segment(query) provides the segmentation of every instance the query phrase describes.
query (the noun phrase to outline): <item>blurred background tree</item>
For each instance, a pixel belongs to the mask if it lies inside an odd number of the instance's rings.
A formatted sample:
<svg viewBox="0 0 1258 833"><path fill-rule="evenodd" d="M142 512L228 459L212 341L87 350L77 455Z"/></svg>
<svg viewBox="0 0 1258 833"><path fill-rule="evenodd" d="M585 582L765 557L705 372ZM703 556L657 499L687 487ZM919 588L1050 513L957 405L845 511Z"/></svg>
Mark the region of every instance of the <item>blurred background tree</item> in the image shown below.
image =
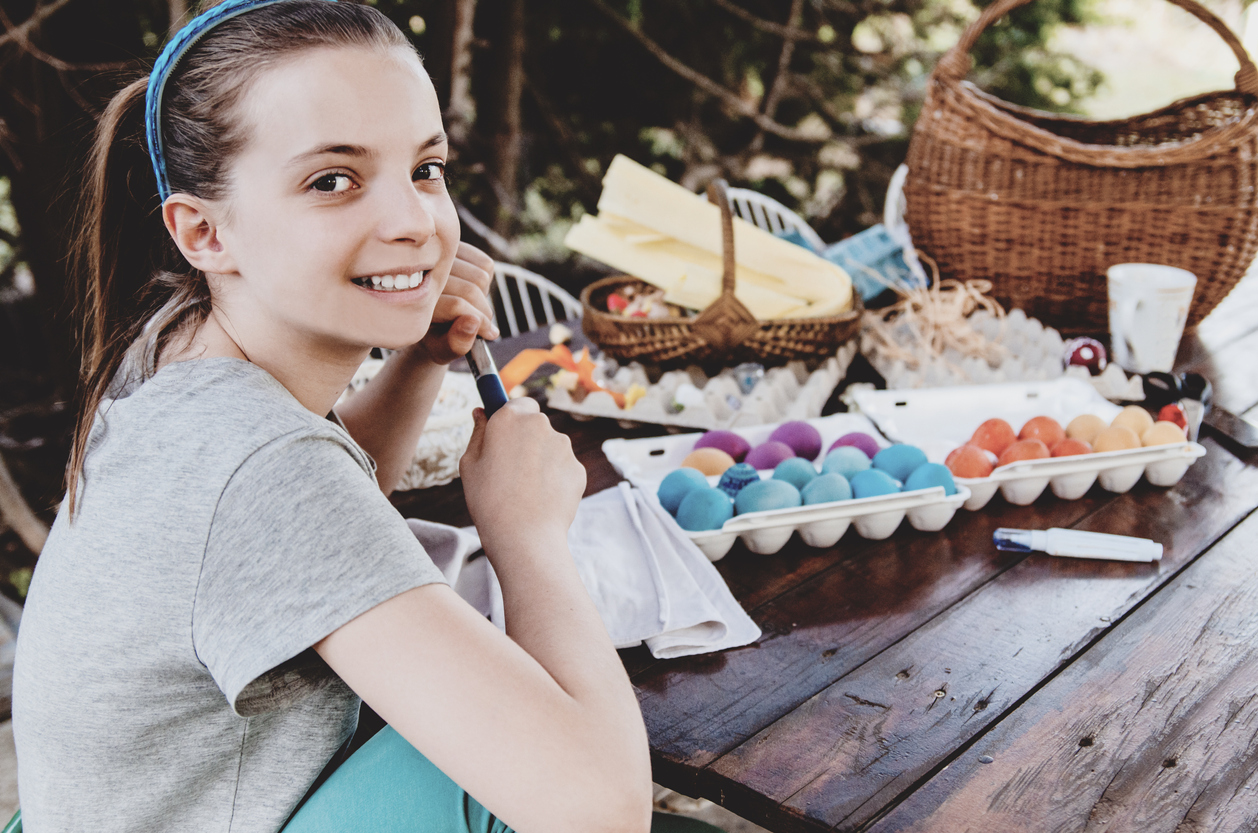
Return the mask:
<svg viewBox="0 0 1258 833"><path fill-rule="evenodd" d="M468 237L498 257L531 265L575 291L599 269L565 250L561 242L570 224L597 205L602 171L621 152L696 191L718 176L775 197L803 214L826 240L837 240L879 221L887 180L904 157L930 69L979 11L969 0L497 0L375 0L374 4L413 37L436 83L452 139L452 187ZM0 0L0 437L0 450L37 514L49 521L60 494L79 361L70 317L76 296L65 256L74 226L84 159L96 118L117 88L147 71L165 39L195 11L185 0ZM1014 103L1069 112L1102 80L1086 63L1049 47L1058 26L1088 21L1093 0L1036 0L988 31L975 50L975 82ZM7 574L21 595L33 556L15 533L0 522L0 586Z"/></svg>

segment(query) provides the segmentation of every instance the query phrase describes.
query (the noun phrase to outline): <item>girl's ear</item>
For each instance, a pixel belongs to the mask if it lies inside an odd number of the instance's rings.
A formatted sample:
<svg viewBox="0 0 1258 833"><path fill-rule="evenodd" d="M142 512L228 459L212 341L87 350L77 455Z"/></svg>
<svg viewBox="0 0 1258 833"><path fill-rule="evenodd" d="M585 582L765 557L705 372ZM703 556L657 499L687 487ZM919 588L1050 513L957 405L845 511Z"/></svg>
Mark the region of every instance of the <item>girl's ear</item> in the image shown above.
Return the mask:
<svg viewBox="0 0 1258 833"><path fill-rule="evenodd" d="M178 248L191 266L207 274L228 274L236 271L234 260L219 238L217 216L213 206L200 198L185 194L176 193L169 197L162 206L163 221Z"/></svg>

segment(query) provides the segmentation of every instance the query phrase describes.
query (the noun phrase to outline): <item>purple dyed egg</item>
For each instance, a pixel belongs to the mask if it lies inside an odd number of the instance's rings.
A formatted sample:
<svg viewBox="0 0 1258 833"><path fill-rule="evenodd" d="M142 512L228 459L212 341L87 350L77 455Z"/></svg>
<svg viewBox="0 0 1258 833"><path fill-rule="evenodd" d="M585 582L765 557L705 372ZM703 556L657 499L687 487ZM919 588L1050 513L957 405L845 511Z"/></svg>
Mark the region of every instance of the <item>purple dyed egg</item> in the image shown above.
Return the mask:
<svg viewBox="0 0 1258 833"><path fill-rule="evenodd" d="M770 435L769 440L784 443L794 451L795 455L810 461L815 459L820 455L822 444L821 436L815 427L805 421L790 421L782 424Z"/></svg>
<svg viewBox="0 0 1258 833"><path fill-rule="evenodd" d="M743 461L757 470L766 469L771 470L776 468L781 462L796 455L793 449L784 442L770 440L751 449Z"/></svg>
<svg viewBox="0 0 1258 833"><path fill-rule="evenodd" d="M853 446L867 455L871 460L879 452L880 447L873 437L863 432L852 432L842 436L833 443L829 450L842 446Z"/></svg>
<svg viewBox="0 0 1258 833"><path fill-rule="evenodd" d="M742 462L751 448L750 444L745 438L733 432L724 430L711 430L703 434L695 444L694 449L709 447L716 448L728 454L737 462Z"/></svg>

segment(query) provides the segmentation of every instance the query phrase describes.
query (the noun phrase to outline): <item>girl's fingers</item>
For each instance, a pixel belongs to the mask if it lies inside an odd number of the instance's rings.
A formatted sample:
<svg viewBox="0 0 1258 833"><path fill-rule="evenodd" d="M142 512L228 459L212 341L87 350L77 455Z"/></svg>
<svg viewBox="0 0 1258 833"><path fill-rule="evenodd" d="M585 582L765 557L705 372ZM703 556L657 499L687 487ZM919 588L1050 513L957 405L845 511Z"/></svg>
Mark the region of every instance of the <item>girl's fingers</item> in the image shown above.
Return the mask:
<svg viewBox="0 0 1258 833"><path fill-rule="evenodd" d="M454 322L450 332L468 332L468 346L472 337L478 334L488 339L497 339L499 332L492 322L492 311L483 295L469 299L456 294L443 294L438 301L433 314L433 323Z"/></svg>
<svg viewBox="0 0 1258 833"><path fill-rule="evenodd" d="M485 292L473 282L458 278L452 275L448 280L443 293L443 298L447 297L458 298L467 302L476 309L488 319L493 319L493 307Z"/></svg>
<svg viewBox="0 0 1258 833"><path fill-rule="evenodd" d="M452 277L458 277L473 284L484 294L488 293L494 275L494 263L486 254L466 243L461 243L450 273Z"/></svg>

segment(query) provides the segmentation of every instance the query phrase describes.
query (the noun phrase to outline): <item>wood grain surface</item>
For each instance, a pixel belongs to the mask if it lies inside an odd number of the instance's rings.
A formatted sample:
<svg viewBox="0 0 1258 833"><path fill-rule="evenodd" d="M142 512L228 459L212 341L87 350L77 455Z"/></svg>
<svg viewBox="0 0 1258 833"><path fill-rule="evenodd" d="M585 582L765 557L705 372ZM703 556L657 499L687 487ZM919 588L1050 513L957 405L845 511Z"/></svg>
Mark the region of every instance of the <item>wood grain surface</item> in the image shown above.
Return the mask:
<svg viewBox="0 0 1258 833"><path fill-rule="evenodd" d="M1211 443L1209 455L1169 492L1144 486L1111 500L1076 525L1080 529L1153 538L1164 543L1166 552L1160 564L1126 564L1031 555L800 706L710 766L708 789L722 789L728 806L754 821L782 815L797 818L799 829L855 829L945 761L958 748L1015 705L1027 693L1085 649L1112 624L1258 506L1258 472Z"/></svg>
<svg viewBox="0 0 1258 833"><path fill-rule="evenodd" d="M873 828L874 832L911 831L1000 832L1012 830L1057 831L1138 831L1144 833L1252 831L1258 828L1258 603L1258 515L1253 515L1096 645Z"/></svg>

